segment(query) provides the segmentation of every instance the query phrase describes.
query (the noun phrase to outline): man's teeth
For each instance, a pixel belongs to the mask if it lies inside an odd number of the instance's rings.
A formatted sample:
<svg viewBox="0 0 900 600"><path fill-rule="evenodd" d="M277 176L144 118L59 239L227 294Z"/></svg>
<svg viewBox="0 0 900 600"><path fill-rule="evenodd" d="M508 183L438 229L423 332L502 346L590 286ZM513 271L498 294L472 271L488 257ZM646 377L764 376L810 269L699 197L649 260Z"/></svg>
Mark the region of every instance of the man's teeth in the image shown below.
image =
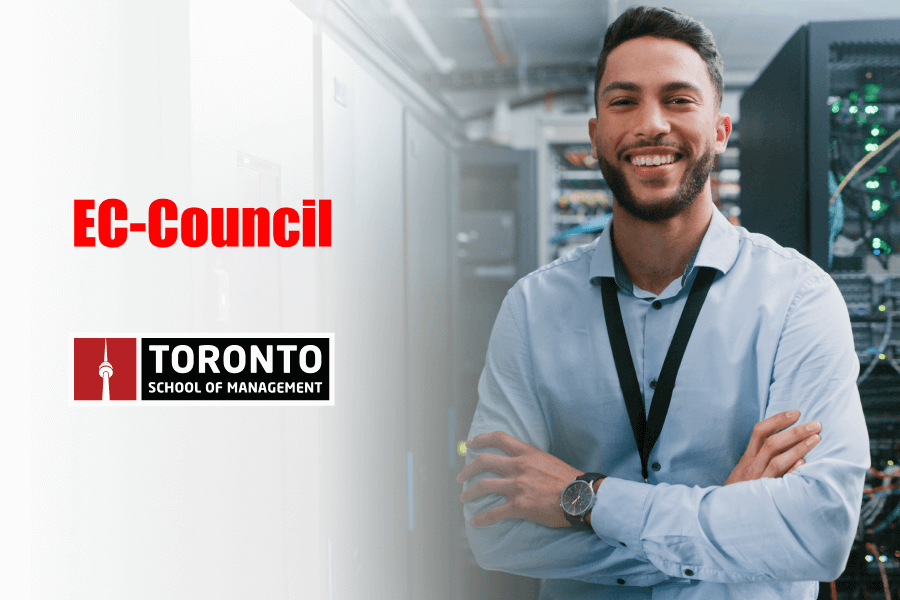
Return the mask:
<svg viewBox="0 0 900 600"><path fill-rule="evenodd" d="M673 163L675 159L674 155L642 155L640 156L633 156L631 159L632 164L636 166L655 166Z"/></svg>

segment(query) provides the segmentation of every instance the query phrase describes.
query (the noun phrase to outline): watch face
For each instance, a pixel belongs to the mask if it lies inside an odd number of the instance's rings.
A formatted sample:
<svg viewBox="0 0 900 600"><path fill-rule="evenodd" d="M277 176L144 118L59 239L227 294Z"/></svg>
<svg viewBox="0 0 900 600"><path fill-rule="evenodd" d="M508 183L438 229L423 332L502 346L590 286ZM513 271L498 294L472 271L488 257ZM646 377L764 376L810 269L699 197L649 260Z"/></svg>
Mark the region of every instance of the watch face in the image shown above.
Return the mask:
<svg viewBox="0 0 900 600"><path fill-rule="evenodd" d="M593 497L593 491L590 484L585 481L579 480L571 483L564 489L561 500L562 508L569 514L575 516L579 516L583 514L590 508Z"/></svg>

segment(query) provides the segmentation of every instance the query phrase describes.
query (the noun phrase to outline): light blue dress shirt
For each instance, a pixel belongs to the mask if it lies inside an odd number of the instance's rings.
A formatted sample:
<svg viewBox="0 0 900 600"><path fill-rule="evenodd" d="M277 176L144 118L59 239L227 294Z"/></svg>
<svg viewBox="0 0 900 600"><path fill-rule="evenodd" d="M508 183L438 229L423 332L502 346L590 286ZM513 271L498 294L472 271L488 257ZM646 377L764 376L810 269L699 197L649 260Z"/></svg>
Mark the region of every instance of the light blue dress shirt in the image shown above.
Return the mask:
<svg viewBox="0 0 900 600"><path fill-rule="evenodd" d="M513 518L480 529L467 524L468 539L481 567L545 579L540 598L815 599L819 581L831 581L843 572L858 522L865 471L869 465L868 435L855 382L859 368L846 306L831 276L793 250L781 247L768 238L733 226L716 210L688 272L656 297L632 284L623 268L617 270L609 228L594 243L577 249L520 280L506 295L492 332L470 435L500 430L556 456L579 470L606 473L592 516L593 532L553 528ZM649 458L649 483L642 482L640 461L614 363L603 312L599 278L615 276L628 341L648 413L653 400L652 382L658 375L699 265L718 269L681 364L664 428ZM747 447L755 423L791 408L801 411L800 422L821 421L821 440L795 473L722 487ZM487 495L465 504L466 519L507 501L504 495ZM480 452L471 449L468 462Z"/></svg>

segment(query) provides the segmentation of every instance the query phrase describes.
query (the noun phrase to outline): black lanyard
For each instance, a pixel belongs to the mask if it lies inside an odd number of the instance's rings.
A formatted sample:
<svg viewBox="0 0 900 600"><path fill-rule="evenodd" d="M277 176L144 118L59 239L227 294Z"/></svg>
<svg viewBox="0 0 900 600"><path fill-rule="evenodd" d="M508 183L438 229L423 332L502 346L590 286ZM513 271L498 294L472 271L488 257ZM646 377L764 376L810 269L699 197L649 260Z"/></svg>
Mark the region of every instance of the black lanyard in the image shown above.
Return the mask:
<svg viewBox="0 0 900 600"><path fill-rule="evenodd" d="M709 289L716 275L716 269L709 267L698 267L698 271L674 334L655 388L649 418L645 418L645 408L628 343L617 294L617 285L614 278L602 277L601 287L605 317L616 368L642 465L642 475L646 483L648 476L648 461L650 453L660 435L667 413L679 368L693 329Z"/></svg>

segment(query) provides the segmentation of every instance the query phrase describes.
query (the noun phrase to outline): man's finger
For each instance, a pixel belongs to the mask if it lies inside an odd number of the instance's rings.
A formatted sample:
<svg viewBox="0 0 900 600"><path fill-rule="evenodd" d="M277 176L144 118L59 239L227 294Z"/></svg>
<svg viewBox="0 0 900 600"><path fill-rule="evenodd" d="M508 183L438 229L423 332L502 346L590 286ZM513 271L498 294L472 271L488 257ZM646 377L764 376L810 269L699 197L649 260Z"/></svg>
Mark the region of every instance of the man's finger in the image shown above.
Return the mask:
<svg viewBox="0 0 900 600"><path fill-rule="evenodd" d="M488 433L481 433L466 442L467 448L475 448L494 447L499 449L510 456L517 456L533 447L502 431L496 431Z"/></svg>
<svg viewBox="0 0 900 600"><path fill-rule="evenodd" d="M472 526L479 527L493 524L501 520L509 518L514 518L510 503L507 503L491 509L483 513L474 516L468 521Z"/></svg>
<svg viewBox="0 0 900 600"><path fill-rule="evenodd" d="M467 488L459 497L460 501L467 502L476 498L489 494L496 494L507 495L512 487L512 483L509 479L493 478L483 478Z"/></svg>
<svg viewBox="0 0 900 600"><path fill-rule="evenodd" d="M785 412L779 413L760 422L755 425L748 448L754 455L758 453L769 436L783 430L792 425L799 419L800 415L799 411L795 410L791 410Z"/></svg>
<svg viewBox="0 0 900 600"><path fill-rule="evenodd" d="M763 473L774 458L791 448L793 448L813 435L821 432L822 427L819 422L815 421L809 423L798 425L788 430L769 436L764 442L756 458L756 464L759 471ZM782 466L786 469L791 467L794 461ZM794 460L801 457L795 455Z"/></svg>
<svg viewBox="0 0 900 600"><path fill-rule="evenodd" d="M801 441L785 452L772 459L763 473L763 477L780 477L786 473L791 469L796 467L799 460L803 459L808 452L817 445L821 438L817 435L813 435Z"/></svg>
<svg viewBox="0 0 900 600"><path fill-rule="evenodd" d="M485 471L502 475L509 475L511 458L489 453L483 453L467 464L463 468L457 477L457 482L463 483L474 475Z"/></svg>
<svg viewBox="0 0 900 600"><path fill-rule="evenodd" d="M801 458L801 459L797 461L794 465L788 472L788 473L792 473L796 471L797 469L798 468L804 464L805 464L805 460Z"/></svg>

